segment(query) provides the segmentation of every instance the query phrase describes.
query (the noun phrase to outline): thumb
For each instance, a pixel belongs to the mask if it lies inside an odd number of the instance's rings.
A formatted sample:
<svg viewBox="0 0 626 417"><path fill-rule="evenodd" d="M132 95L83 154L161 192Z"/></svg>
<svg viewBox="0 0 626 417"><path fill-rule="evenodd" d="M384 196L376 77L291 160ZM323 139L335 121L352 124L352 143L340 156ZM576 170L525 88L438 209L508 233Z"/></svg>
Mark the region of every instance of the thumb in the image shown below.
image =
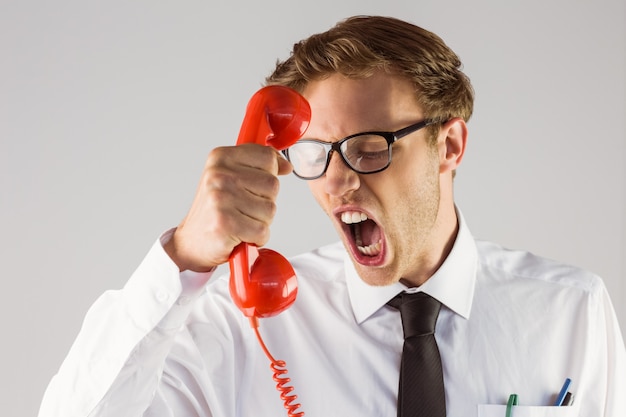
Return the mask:
<svg viewBox="0 0 626 417"><path fill-rule="evenodd" d="M278 171L277 175L286 175L292 172L293 168L290 162L284 158L281 154L277 154L278 164Z"/></svg>

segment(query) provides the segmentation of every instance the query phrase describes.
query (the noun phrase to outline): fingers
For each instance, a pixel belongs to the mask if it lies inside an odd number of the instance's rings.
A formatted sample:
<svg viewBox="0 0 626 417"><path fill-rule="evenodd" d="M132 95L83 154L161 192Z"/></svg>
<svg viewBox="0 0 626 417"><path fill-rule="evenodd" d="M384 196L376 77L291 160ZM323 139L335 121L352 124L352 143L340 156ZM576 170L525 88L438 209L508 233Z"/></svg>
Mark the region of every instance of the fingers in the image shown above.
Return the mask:
<svg viewBox="0 0 626 417"><path fill-rule="evenodd" d="M279 188L278 179L273 175L263 171L246 167L237 171L226 170L213 168L206 171L193 207L195 212L191 213L204 217L210 213L214 234L224 236L231 235L236 242L242 241L263 245L269 237L267 232L276 210L275 201Z"/></svg>
<svg viewBox="0 0 626 417"><path fill-rule="evenodd" d="M247 144L233 147L219 147L212 150L207 159L207 166L219 166L217 165L232 166L239 165L268 172L274 175L283 175L291 172L291 164L277 151L271 147L252 144Z"/></svg>
<svg viewBox="0 0 626 417"><path fill-rule="evenodd" d="M260 197L272 199L278 194L279 184L277 177L278 171L278 157L274 154L268 154L265 149L254 149L255 152L244 152L238 148L220 148L213 151L210 155L204 173L204 180L209 187L224 191L238 189Z"/></svg>
<svg viewBox="0 0 626 417"><path fill-rule="evenodd" d="M207 270L226 261L235 246L241 242L247 242L262 246L269 240L269 228L276 212L275 202L279 189L279 181L276 175L283 175L291 172L291 165L274 149L257 145L241 145L243 146L215 148L209 155L192 205L187 215L178 227L171 240L166 246L166 250L181 270L188 269L199 271Z"/></svg>

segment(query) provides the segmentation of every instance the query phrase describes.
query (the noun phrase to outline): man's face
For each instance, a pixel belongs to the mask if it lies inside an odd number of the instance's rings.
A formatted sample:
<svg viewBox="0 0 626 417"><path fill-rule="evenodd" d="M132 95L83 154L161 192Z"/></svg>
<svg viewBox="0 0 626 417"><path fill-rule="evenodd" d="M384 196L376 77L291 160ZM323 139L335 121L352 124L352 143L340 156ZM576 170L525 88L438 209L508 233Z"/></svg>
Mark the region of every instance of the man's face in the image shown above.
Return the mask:
<svg viewBox="0 0 626 417"><path fill-rule="evenodd" d="M427 132L424 128L403 138L393 144L391 165L384 171L372 174L357 174L344 164L340 156L333 154L326 175L308 183L317 201L330 218L350 255L361 278L370 285L386 285L402 280L417 286L430 276L433 263L437 263L441 254L437 233L440 196L439 175L439 160L437 148L427 144ZM414 86L407 80L380 72L367 79L349 79L337 74L320 81L311 82L303 92L312 107L312 120L305 137L335 142L349 135L366 131L394 131L423 120L423 113L415 98Z"/></svg>

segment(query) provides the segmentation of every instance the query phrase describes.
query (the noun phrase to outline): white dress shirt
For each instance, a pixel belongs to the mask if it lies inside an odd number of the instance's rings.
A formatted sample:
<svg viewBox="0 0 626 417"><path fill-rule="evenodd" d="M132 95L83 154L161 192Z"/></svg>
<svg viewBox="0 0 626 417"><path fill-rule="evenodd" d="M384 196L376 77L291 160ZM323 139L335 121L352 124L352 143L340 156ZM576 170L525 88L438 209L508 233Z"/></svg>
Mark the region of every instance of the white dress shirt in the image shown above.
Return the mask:
<svg viewBox="0 0 626 417"><path fill-rule="evenodd" d="M443 366L448 417L504 416L507 399L514 392L520 397L514 416L550 416L625 417L626 413L626 353L612 305L602 281L591 273L518 251L510 251L492 243L476 242L459 214L460 228L453 249L442 266L423 286L408 291L424 291L443 303L435 332ZM160 242L170 237L167 233L155 244L123 290L105 292L89 310L80 334L46 392L38 417L212 416L219 417L287 415L272 378L272 370L246 318L233 306L228 293L228 278L179 271L165 253ZM287 361L288 376L307 417L351 416L396 416L399 364L403 341L400 314L385 303L405 288L401 283L386 287L370 287L359 278L342 244L337 243L291 259L298 277L298 298L292 307L278 316L260 320L260 332L273 357ZM574 403L567 407L551 407L565 379L570 377Z"/></svg>

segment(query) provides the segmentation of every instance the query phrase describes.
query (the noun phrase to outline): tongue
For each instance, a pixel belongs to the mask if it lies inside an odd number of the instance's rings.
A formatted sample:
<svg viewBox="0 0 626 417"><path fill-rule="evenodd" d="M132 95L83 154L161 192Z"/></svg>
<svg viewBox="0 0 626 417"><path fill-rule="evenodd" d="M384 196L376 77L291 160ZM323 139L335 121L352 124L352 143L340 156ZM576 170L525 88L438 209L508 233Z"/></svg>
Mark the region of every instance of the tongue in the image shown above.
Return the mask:
<svg viewBox="0 0 626 417"><path fill-rule="evenodd" d="M366 221L359 223L357 227L360 227L360 237L362 242L362 246L368 246L376 243L381 239L380 229L374 221L368 219Z"/></svg>

